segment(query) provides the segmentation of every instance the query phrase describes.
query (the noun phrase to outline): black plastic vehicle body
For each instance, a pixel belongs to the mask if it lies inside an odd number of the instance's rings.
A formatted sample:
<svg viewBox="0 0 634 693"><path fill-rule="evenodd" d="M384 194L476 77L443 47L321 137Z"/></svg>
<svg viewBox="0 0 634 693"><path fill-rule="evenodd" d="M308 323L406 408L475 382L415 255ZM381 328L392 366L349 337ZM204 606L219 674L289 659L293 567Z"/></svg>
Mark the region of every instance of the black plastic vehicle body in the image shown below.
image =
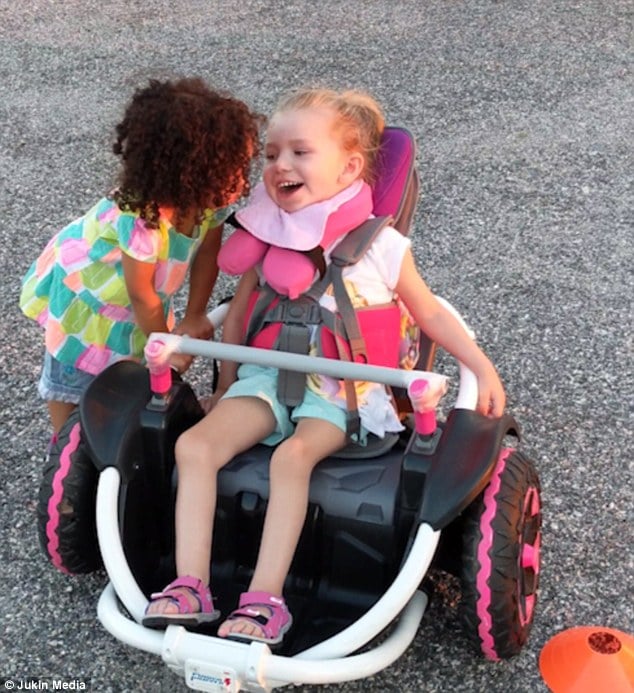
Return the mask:
<svg viewBox="0 0 634 693"><path fill-rule="evenodd" d="M422 521L439 530L451 524L486 485L504 436L518 427L510 416L493 421L467 410L454 410L440 429L432 446L413 432L407 445L398 443L383 455L369 459L330 458L319 463L311 479L309 512L284 590L297 623L283 650L290 654L318 642L352 622L377 601L398 572L412 534ZM200 419L203 413L189 385L176 380L167 398L152 398L146 369L135 363L125 362L113 365L91 385L82 402L81 419L85 443L99 470L114 465L121 473L120 518L122 541L130 568L142 590L148 594L169 580L174 570L174 444L179 434ZM212 574L220 608L229 608L248 584L255 564L268 496L268 464L272 449L261 444L235 458L219 475L217 517L215 524ZM461 553L461 545L439 550L440 567L456 572L452 558ZM447 563L441 561L444 555L452 557Z"/></svg>

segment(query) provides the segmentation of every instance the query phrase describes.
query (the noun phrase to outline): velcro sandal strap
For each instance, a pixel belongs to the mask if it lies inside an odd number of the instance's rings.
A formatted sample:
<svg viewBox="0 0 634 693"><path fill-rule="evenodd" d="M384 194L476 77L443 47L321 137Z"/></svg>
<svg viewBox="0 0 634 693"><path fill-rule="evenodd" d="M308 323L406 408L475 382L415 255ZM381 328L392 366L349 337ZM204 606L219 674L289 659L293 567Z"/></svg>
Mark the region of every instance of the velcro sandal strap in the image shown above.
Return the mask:
<svg viewBox="0 0 634 693"><path fill-rule="evenodd" d="M250 592L241 593L239 600L239 608L250 606L260 605L275 608L281 608L286 611L288 611L285 601L283 597L279 597L267 592L259 591L254 591Z"/></svg>
<svg viewBox="0 0 634 693"><path fill-rule="evenodd" d="M267 592L254 591L240 594L239 608L229 616L229 620L243 619L251 622L261 629L267 641L277 642L288 629L293 622L284 599ZM270 609L270 615L261 614L256 607L264 607Z"/></svg>
<svg viewBox="0 0 634 693"><path fill-rule="evenodd" d="M177 590L184 589L188 589L198 602L200 612L205 614L212 613L214 609L213 601L209 587L203 583L200 579L190 576L183 576L176 579L164 588L162 592L152 593L150 598L153 600L165 598L171 600L177 605L179 612L185 614L194 613L187 596Z"/></svg>

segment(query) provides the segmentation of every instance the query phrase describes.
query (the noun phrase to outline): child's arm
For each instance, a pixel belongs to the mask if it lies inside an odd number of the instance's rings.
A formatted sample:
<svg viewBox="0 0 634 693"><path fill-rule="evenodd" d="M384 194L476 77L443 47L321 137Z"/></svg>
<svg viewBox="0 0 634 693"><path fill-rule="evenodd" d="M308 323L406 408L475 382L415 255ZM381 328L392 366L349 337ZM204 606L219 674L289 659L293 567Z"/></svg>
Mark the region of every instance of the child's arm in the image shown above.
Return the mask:
<svg viewBox="0 0 634 693"><path fill-rule="evenodd" d="M465 331L457 319L437 300L421 277L415 265L412 253L408 250L403 260L396 291L412 314L420 328L431 338L474 372L478 381L478 399L477 410L486 415L497 417L503 414L505 403L505 395L503 386L493 365L483 352Z"/></svg>
<svg viewBox="0 0 634 693"><path fill-rule="evenodd" d="M136 322L146 336L153 332L168 332L162 302L154 287L154 276L156 267L155 263L138 261L123 251L121 255L124 279Z"/></svg>
<svg viewBox="0 0 634 693"><path fill-rule="evenodd" d="M147 337L151 332L169 332L161 300L154 288L154 276L156 267L154 263L136 260L124 252L122 256L122 265L125 283L137 324ZM173 354L169 360L171 366L181 373L185 372L190 365L193 357L185 354Z"/></svg>
<svg viewBox="0 0 634 693"><path fill-rule="evenodd" d="M232 344L242 344L244 340L244 323L249 299L258 282L257 273L252 269L245 273L239 281L235 294L231 300L227 314L223 324L223 343ZM208 413L237 378L238 363L229 360L225 360L220 363L218 382L214 394L203 403L203 407Z"/></svg>
<svg viewBox="0 0 634 693"><path fill-rule="evenodd" d="M203 241L197 251L191 268L188 300L184 317L174 331L178 334L185 334L193 338L206 339L213 337L213 327L207 317L207 306L218 275L217 256L221 245L222 235L222 225L208 231Z"/></svg>

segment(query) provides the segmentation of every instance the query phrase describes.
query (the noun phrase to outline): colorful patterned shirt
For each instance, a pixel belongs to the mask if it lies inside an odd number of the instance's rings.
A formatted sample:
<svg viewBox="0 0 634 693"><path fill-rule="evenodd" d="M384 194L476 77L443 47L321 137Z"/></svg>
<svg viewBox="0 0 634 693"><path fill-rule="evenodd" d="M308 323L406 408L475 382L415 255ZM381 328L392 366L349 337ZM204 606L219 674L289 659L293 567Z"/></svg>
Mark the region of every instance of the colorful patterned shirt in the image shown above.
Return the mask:
<svg viewBox="0 0 634 693"><path fill-rule="evenodd" d="M53 236L42 253L32 265L23 279L20 306L25 315L39 322L45 329L46 348L58 361L95 375L109 365L123 358L141 359L147 337L136 324L132 307L124 279L121 259L123 252L138 261L156 264L154 287L162 302L167 326L172 329L174 322L172 298L183 283L196 251L210 229L219 226L227 216L228 210L206 210L201 223L194 231L191 238L180 233L166 220L161 217L158 229L150 229L137 212L122 211L111 198L103 198L81 218L77 219Z"/></svg>

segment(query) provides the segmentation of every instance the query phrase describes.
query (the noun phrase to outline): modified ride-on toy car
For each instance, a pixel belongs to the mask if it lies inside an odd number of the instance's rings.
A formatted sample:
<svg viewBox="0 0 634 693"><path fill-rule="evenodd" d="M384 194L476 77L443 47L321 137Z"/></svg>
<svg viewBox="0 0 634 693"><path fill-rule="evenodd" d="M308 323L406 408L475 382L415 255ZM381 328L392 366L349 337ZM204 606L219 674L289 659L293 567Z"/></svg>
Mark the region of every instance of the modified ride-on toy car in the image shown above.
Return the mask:
<svg viewBox="0 0 634 693"><path fill-rule="evenodd" d="M194 689L209 691L266 691L292 683L333 683L370 676L393 662L412 643L428 603L428 573L435 568L460 578L465 631L481 654L495 661L519 653L530 632L536 602L539 572L541 513L539 480L533 463L516 448L520 428L509 414L493 420L476 413L477 380L462 363L455 402L445 415L437 417L436 406L445 389L445 377L433 372L436 346L421 334L414 369L410 370L158 334L149 338L144 365L125 360L110 367L94 380L53 445L45 465L38 507L38 530L44 552L58 569L70 573L89 572L104 565L110 580L99 601L98 615L105 628L124 643L158 655ZM278 650L256 641L248 644L217 638L213 626L192 631L171 624L163 632L140 625L149 597L174 577L175 442L179 435L204 415L192 388L165 365L172 351L349 379L380 382L392 387L399 411L410 423L403 434L371 439L366 447L352 445L317 466L311 479L309 511L284 591L294 623ZM234 459L219 475L212 572L217 606L227 614L247 587L254 568L268 495L269 448L259 445ZM417 195L414 142L404 129L388 128L383 142L380 174L374 189L375 215L391 215L398 230L408 234ZM221 324L222 306L211 314Z"/></svg>

